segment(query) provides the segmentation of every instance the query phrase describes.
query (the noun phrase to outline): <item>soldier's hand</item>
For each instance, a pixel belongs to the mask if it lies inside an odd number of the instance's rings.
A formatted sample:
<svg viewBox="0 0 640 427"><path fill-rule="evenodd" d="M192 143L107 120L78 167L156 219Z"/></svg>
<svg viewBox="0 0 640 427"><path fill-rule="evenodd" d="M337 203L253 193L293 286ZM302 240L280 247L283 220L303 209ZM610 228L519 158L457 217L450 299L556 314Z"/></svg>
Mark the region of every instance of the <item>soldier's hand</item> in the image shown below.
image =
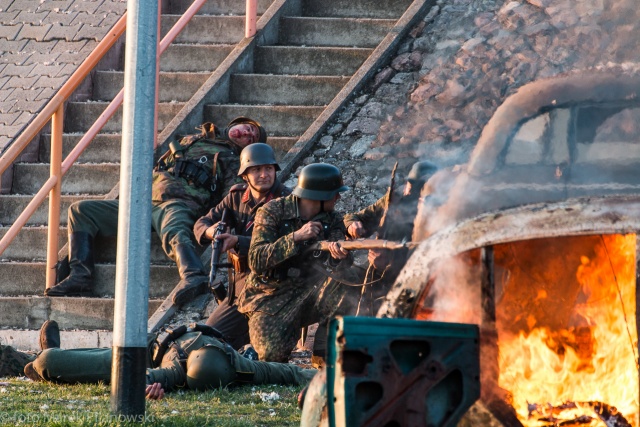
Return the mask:
<svg viewBox="0 0 640 427"><path fill-rule="evenodd" d="M148 399L155 400L159 400L163 398L165 393L160 383L152 383L154 384L147 385L145 391L145 397Z"/></svg>
<svg viewBox="0 0 640 427"><path fill-rule="evenodd" d="M368 253L368 259L369 263L373 266L375 270L381 271L385 270L389 263L389 251L384 249L370 249Z"/></svg>
<svg viewBox="0 0 640 427"><path fill-rule="evenodd" d="M298 230L295 231L293 236L294 242L300 242L316 238L320 234L322 230L322 223L315 221L310 221Z"/></svg>
<svg viewBox="0 0 640 427"><path fill-rule="evenodd" d="M227 233L221 233L221 234L217 236L216 240L220 240L223 241L222 250L222 252L225 252L233 248L237 245L238 241L238 236Z"/></svg>
<svg viewBox="0 0 640 427"><path fill-rule="evenodd" d="M348 250L344 249L336 242L330 242L328 248L330 253L333 258L338 259L344 259L348 256L349 252Z"/></svg>
<svg viewBox="0 0 640 427"><path fill-rule="evenodd" d="M351 238L359 238L364 237L365 233L365 230L361 221L355 221L348 227L347 231Z"/></svg>

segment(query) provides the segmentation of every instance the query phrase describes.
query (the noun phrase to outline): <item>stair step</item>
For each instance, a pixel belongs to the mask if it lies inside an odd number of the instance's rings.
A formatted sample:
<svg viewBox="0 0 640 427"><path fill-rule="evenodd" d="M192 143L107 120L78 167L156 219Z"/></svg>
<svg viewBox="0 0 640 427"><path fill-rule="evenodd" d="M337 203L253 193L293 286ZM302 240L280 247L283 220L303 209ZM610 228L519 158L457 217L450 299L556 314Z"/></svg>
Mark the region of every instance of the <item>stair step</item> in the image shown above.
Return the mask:
<svg viewBox="0 0 640 427"><path fill-rule="evenodd" d="M120 162L122 136L118 133L111 134L99 134L93 139L85 150L78 158L77 163L86 163L90 162L95 163L116 162ZM67 134L63 134L63 158L65 158L77 144L84 135L82 134ZM51 134L43 134L40 146L40 152L39 156L40 162L50 162Z"/></svg>
<svg viewBox="0 0 640 427"><path fill-rule="evenodd" d="M66 193L93 194L107 194L119 181L120 164L112 163L104 163L100 164L78 164L71 168L63 178L62 185L62 192ZM18 194L34 194L39 190L49 177L51 167L47 164L37 163L16 163L14 170L13 193Z"/></svg>
<svg viewBox="0 0 640 427"><path fill-rule="evenodd" d="M365 48L305 47L295 46L262 46L255 49L254 72L261 74L319 75L328 76L338 76L353 75L372 52L372 49Z"/></svg>
<svg viewBox="0 0 640 427"><path fill-rule="evenodd" d="M240 15L244 15L246 12L246 2L234 0L217 0L206 2L197 13L202 14L221 15L219 14ZM177 14L183 14L193 2L192 0L172 0L167 12ZM257 14L263 14L271 4L273 0L257 0Z"/></svg>
<svg viewBox="0 0 640 427"><path fill-rule="evenodd" d="M221 44L217 45L195 44L171 44L163 54L160 61L160 70L164 72L193 72L191 71L209 72L214 71L225 59L233 49L234 45Z"/></svg>
<svg viewBox="0 0 640 427"><path fill-rule="evenodd" d="M302 7L302 16L309 16L351 17L367 18L397 19L403 14L412 2L412 0L387 0L383 2L376 0L325 0L321 1L313 0L304 0Z"/></svg>
<svg viewBox="0 0 640 427"><path fill-rule="evenodd" d="M33 199L33 195L0 195L0 224L8 225L13 223L24 210L28 203ZM81 196L71 195L64 195L61 197L60 218L61 224L64 225L67 223L67 211L70 204L76 201L88 199L102 199L102 196L95 196L85 195ZM27 225L39 225L48 223L48 201L45 201L28 220Z"/></svg>
<svg viewBox="0 0 640 427"><path fill-rule="evenodd" d="M283 17L280 21L279 43L284 45L362 47L375 48L395 24L396 19L375 19L339 18L292 17Z"/></svg>
<svg viewBox="0 0 640 427"><path fill-rule="evenodd" d="M325 107L321 106L281 106L265 105L209 104L204 106L204 117L214 117L221 122L225 123L238 116L245 115L253 118L263 124L268 131L269 135L286 136L299 136L306 131L313 121L321 114Z"/></svg>
<svg viewBox="0 0 640 427"><path fill-rule="evenodd" d="M245 16L237 16L195 15L189 22L176 38L174 42L178 43L217 44L234 44L243 39L245 28ZM166 34L181 17L181 15L163 15L161 22L161 34L163 38Z"/></svg>
<svg viewBox="0 0 640 427"><path fill-rule="evenodd" d="M184 102L188 101L210 76L210 73L169 73L163 72L160 75L159 88L159 102L170 102L175 101ZM124 86L124 71L99 71L95 74L93 100L112 101Z"/></svg>
<svg viewBox="0 0 640 427"><path fill-rule="evenodd" d="M0 311L2 315L2 327L10 328L38 329L46 319L54 319L63 327L69 329L86 329L90 330L103 329L113 330L114 300L110 298L74 298L70 297L58 298L43 297L12 297L0 298ZM148 311L151 315L163 301L158 299L149 300Z"/></svg>
<svg viewBox="0 0 640 427"><path fill-rule="evenodd" d="M12 297L28 295L43 295L46 277L46 264L42 262L0 262L0 277L20 277L20 282L10 280L5 282L0 290L2 297ZM149 293L149 298L165 298L173 289L179 281L178 268L174 265L152 265L150 266ZM113 298L115 293L115 264L96 264L95 283L94 291L97 296Z"/></svg>
<svg viewBox="0 0 640 427"><path fill-rule="evenodd" d="M255 74L235 74L231 76L230 99L233 103L252 104L301 105L325 105L330 102L348 81L349 77L337 76L302 76Z"/></svg>
<svg viewBox="0 0 640 427"><path fill-rule="evenodd" d="M69 102L67 105L64 128L65 132L86 132L104 111L109 104L106 102L95 102ZM158 106L158 131L161 131L184 106L184 103L160 103ZM107 122L102 131L107 133L112 132L120 132L122 125L122 107L120 107L111 119Z"/></svg>
<svg viewBox="0 0 640 427"><path fill-rule="evenodd" d="M268 144L274 149L277 161L281 161L286 154L294 145L297 142L298 138L297 136L292 137L280 136L275 136L269 135Z"/></svg>
<svg viewBox="0 0 640 427"><path fill-rule="evenodd" d="M61 349L112 347L113 332L108 330L60 330L61 344ZM4 345L8 345L23 351L40 351L39 344L39 330L2 329L0 332L0 340Z"/></svg>
<svg viewBox="0 0 640 427"><path fill-rule="evenodd" d="M47 227L25 227L18 234L12 243L4 252L1 256L3 260L36 262L40 262L46 260L47 232ZM116 257L116 237L96 237L94 244L95 263L115 263ZM172 265L172 262L163 251L160 240L156 232L151 232L150 261L154 264L161 264ZM60 227L58 249L61 249L67 242L67 227ZM9 227L0 227L0 237L4 236Z"/></svg>

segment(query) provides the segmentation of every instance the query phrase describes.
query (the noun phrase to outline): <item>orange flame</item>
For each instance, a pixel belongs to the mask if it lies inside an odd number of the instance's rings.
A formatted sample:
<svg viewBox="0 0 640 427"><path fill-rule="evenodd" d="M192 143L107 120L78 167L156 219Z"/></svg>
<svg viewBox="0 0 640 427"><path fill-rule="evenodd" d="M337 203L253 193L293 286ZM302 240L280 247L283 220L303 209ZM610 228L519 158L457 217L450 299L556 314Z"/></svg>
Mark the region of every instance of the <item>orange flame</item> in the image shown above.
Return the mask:
<svg viewBox="0 0 640 427"><path fill-rule="evenodd" d="M529 316L522 319L523 331L509 331L509 325L498 322L500 359L500 387L510 392L513 406L524 426L549 425L534 418L529 419L528 403L559 405L565 402L581 402L598 401L614 406L634 427L639 427L638 383L636 313L636 261L636 235L611 235L591 239L597 243L588 255L581 255L575 276L577 292L567 298L564 327ZM530 298L532 305L549 298L544 289L537 289ZM584 411L574 414L563 412L562 417L571 419L581 415L596 415ZM556 312L558 295L548 302ZM602 421L594 421L588 425L603 426ZM536 266L526 273L536 274ZM507 280L517 281L517 274ZM546 288L554 289L555 282Z"/></svg>

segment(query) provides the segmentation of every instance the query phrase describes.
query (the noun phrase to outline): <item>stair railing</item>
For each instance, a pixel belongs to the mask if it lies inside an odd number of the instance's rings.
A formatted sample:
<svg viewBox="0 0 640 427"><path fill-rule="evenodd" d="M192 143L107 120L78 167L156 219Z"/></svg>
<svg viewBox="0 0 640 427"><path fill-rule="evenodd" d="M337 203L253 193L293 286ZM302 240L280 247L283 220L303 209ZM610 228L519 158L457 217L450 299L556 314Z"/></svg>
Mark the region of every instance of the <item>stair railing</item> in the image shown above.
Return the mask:
<svg viewBox="0 0 640 427"><path fill-rule="evenodd" d="M64 117L64 104L82 82L96 66L100 60L117 41L126 29L126 11L123 15L63 86L29 125L15 140L0 158L0 177L9 167L49 121L51 119L51 137L50 176L47 180L0 240L0 255L4 252L40 205L49 196L47 257L46 274L46 288L55 285L55 266L58 254L58 235L60 220L61 183L63 177L94 138L122 104L124 91L120 91L63 161L62 160L62 140ZM207 0L195 0L159 43L157 51L157 70L159 70L159 57L175 39ZM252 37L256 31L256 0L247 0L245 36ZM156 78L156 87L158 87L158 72ZM158 102L156 96L156 112ZM154 147L158 143L154 140Z"/></svg>

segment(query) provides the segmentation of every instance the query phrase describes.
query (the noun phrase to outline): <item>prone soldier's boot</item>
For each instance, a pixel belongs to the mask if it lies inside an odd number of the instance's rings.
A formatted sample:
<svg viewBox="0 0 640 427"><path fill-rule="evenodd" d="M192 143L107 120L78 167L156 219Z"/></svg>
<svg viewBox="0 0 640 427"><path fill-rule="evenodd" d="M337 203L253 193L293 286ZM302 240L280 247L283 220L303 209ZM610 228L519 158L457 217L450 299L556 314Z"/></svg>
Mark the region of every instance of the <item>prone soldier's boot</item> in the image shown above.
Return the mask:
<svg viewBox="0 0 640 427"><path fill-rule="evenodd" d="M174 304L180 306L192 300L199 295L205 293L208 288L208 277L204 272L204 268L199 256L193 247L189 245L181 243L173 244L173 249L181 280L176 287L173 297Z"/></svg>
<svg viewBox="0 0 640 427"><path fill-rule="evenodd" d="M83 232L74 232L69 235L69 261L70 271L69 276L54 286L45 290L44 295L53 297L62 296L89 296L92 294L93 284L94 262L93 251L93 238L89 233Z"/></svg>
<svg viewBox="0 0 640 427"><path fill-rule="evenodd" d="M60 337L60 333L58 323L54 320L46 320L42 325L40 329L39 338L39 344L41 350L45 350L51 348L59 348L61 342Z"/></svg>

